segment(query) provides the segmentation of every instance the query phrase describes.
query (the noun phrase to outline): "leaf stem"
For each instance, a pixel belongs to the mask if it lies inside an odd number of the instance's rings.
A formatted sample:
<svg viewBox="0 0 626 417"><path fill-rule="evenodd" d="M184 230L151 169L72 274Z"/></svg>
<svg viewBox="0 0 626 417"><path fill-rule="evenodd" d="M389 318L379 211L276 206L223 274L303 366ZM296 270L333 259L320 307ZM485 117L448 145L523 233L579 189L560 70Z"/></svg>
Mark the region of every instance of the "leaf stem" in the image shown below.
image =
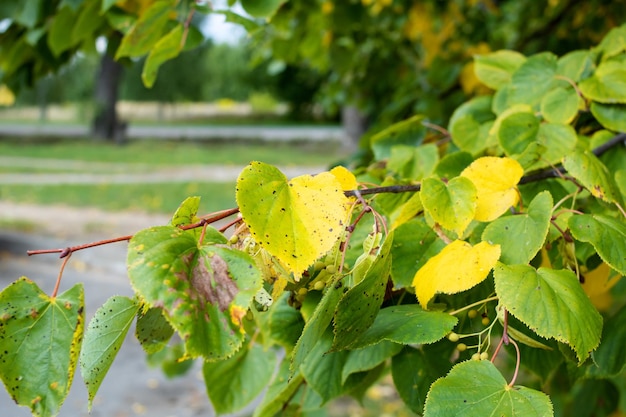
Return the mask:
<svg viewBox="0 0 626 417"><path fill-rule="evenodd" d="M453 315L455 315L461 312L472 308L473 307L480 305L485 304L489 302L498 300L498 296L493 296L476 302L453 311L448 314Z"/></svg>
<svg viewBox="0 0 626 417"><path fill-rule="evenodd" d="M520 350L518 345L513 339L509 339L511 344L515 347L516 353L516 364L514 374L509 384L508 385L509 387L513 387L516 381L517 377L519 373L519 369L521 360L521 355Z"/></svg>
<svg viewBox="0 0 626 417"><path fill-rule="evenodd" d="M69 260L71 256L72 252L70 251L67 256L64 257L62 264L59 271L55 285L55 286L52 293L51 298L55 298L57 295L62 277L64 269Z"/></svg>

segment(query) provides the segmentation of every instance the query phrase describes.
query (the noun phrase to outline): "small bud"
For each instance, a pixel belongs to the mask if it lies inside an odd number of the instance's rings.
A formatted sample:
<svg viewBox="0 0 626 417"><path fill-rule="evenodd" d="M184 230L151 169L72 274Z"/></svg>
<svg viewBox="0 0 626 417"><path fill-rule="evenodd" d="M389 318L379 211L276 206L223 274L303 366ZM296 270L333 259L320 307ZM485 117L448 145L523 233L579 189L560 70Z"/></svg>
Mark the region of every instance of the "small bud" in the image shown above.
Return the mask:
<svg viewBox="0 0 626 417"><path fill-rule="evenodd" d="M483 325L486 326L490 324L490 320L489 317L483 317L481 322L482 322Z"/></svg>
<svg viewBox="0 0 626 417"><path fill-rule="evenodd" d="M478 315L478 314L477 310L473 309L471 310L469 310L467 314L468 318L473 319L477 317Z"/></svg>
<svg viewBox="0 0 626 417"><path fill-rule="evenodd" d="M448 336L448 340L454 343L458 342L460 338L458 334L454 332L451 332Z"/></svg>
<svg viewBox="0 0 626 417"><path fill-rule="evenodd" d="M463 343L459 343L456 347L456 349L460 352L462 352L466 350L467 349L467 345Z"/></svg>
<svg viewBox="0 0 626 417"><path fill-rule="evenodd" d="M326 285L323 281L316 281L313 288L318 291L320 291L324 289Z"/></svg>
<svg viewBox="0 0 626 417"><path fill-rule="evenodd" d="M480 354L478 353L474 353L471 357L471 359L477 361L481 359Z"/></svg>
<svg viewBox="0 0 626 417"><path fill-rule="evenodd" d="M480 355L480 359L483 360L487 360L489 358L489 354L486 352L481 352Z"/></svg>

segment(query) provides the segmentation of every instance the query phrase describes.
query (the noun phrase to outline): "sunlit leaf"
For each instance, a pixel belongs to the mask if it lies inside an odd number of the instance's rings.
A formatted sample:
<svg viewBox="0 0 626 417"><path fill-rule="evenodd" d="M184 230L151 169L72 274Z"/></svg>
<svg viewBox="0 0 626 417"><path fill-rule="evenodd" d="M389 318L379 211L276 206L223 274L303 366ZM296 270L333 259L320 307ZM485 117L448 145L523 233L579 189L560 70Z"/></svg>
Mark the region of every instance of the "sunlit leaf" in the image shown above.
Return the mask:
<svg viewBox="0 0 626 417"><path fill-rule="evenodd" d="M429 301L438 293L452 294L468 290L483 281L496 264L500 254L500 246L482 242L472 247L469 243L459 240L455 240L449 244L438 254L429 259L426 263L415 275L413 283L419 303L423 308L427 308Z"/></svg>
<svg viewBox="0 0 626 417"><path fill-rule="evenodd" d="M56 416L68 393L72 383L82 341L84 325L84 298L82 285L78 284L54 298L50 298L33 282L23 276L0 292L0 376L9 394L18 405L29 407L34 417Z"/></svg>
<svg viewBox="0 0 626 417"><path fill-rule="evenodd" d="M276 361L276 353L272 350L265 350L259 345L255 344L243 348L230 358L222 361L212 362L205 362L203 366L203 373L208 395L215 410L218 414L230 413L239 410L256 398L270 381L274 372Z"/></svg>
<svg viewBox="0 0 626 417"><path fill-rule="evenodd" d="M602 65L596 71L594 75L580 82L578 86L583 95L588 99L597 102L607 104L626 103L626 69L616 69L609 71L601 71Z"/></svg>
<svg viewBox="0 0 626 417"><path fill-rule="evenodd" d="M496 291L500 299L500 303L513 315L542 337L555 339L572 346L580 362L584 361L599 344L602 327L602 318L582 289L577 277L572 271L541 268L537 270L527 265L517 265L509 266L499 263L494 272Z"/></svg>
<svg viewBox="0 0 626 417"><path fill-rule="evenodd" d="M527 213L523 214L501 217L487 225L482 235L483 240L491 243L500 245L501 253L500 261L508 265L517 264L526 264L530 262L542 247L548 233L552 211L552 198L549 192L545 191L538 194L529 205Z"/></svg>
<svg viewBox="0 0 626 417"><path fill-rule="evenodd" d="M342 185L334 174L326 172L314 176L306 175L295 178L289 181L276 167L259 162L253 162L241 172L237 182L237 202L244 220L256 241L273 256L277 258L298 280L303 272L317 259L330 250L343 232L347 211L347 197L343 194Z"/></svg>
<svg viewBox="0 0 626 417"><path fill-rule="evenodd" d="M424 417L451 417L455 416L474 417L495 416L518 417L545 417L553 415L553 408L548 396L544 393L521 386L510 386L491 361L479 361L471 360L460 363L453 367L449 374L433 383L427 397Z"/></svg>
<svg viewBox="0 0 626 417"><path fill-rule="evenodd" d="M127 56L130 57L139 57L149 53L162 36L162 32L169 18L169 14L172 10L174 4L172 0L159 0L150 5L141 15L137 21L125 35L116 53L115 59Z"/></svg>
<svg viewBox="0 0 626 417"><path fill-rule="evenodd" d="M566 54L557 60L557 74L574 82L578 82L582 79L588 77L594 66L592 52L588 50L580 50L576 51L573 51Z"/></svg>
<svg viewBox="0 0 626 417"><path fill-rule="evenodd" d="M384 340L406 345L413 345L431 343L438 341L447 335L457 323L457 317L441 312L429 312L414 304L389 307L381 309L374 322L351 347L355 349L374 345Z"/></svg>
<svg viewBox="0 0 626 417"><path fill-rule="evenodd" d="M477 199L476 188L470 179L464 177L454 177L446 184L441 180L434 178L427 178L423 181L420 196L425 209L432 216L433 220L445 228L456 232L458 236L461 236L474 217L476 208L476 203Z"/></svg>
<svg viewBox="0 0 626 417"><path fill-rule="evenodd" d="M479 221L492 221L501 215L512 206L514 206L519 200L517 189L515 187L523 175L523 169L517 161L509 158L487 157L482 157L477 159L461 173L461 176L468 178L473 182L476 187L478 198L475 219Z"/></svg>
<svg viewBox="0 0 626 417"><path fill-rule="evenodd" d="M183 46L182 44L184 31L182 24L178 24L169 32L157 41L150 51L143 67L141 77L144 84L147 88L151 88L154 84L156 80L159 67L165 62L178 56Z"/></svg>
<svg viewBox="0 0 626 417"><path fill-rule="evenodd" d="M139 306L135 301L127 297L115 296L107 300L96 312L90 322L86 331L80 356L81 374L86 385L89 396L89 407L90 409L94 398L101 384L116 356L137 313Z"/></svg>
<svg viewBox="0 0 626 417"><path fill-rule="evenodd" d="M159 226L138 232L130 241L127 261L130 280L136 292L149 306L162 308L167 319L184 341L187 357L203 356L210 360L227 358L237 351L243 342L244 333L242 325L242 318L262 284L262 279L253 259L244 253L230 248L208 244L200 246L193 235L171 226Z"/></svg>
<svg viewBox="0 0 626 417"><path fill-rule="evenodd" d="M569 221L569 227L574 238L580 241L591 243L597 251L599 256L609 265L623 275L626 275L626 223L621 218L621 221L601 215L590 215L585 214L572 216Z"/></svg>
<svg viewBox="0 0 626 417"><path fill-rule="evenodd" d="M337 179L341 185L341 186L344 191L357 189L358 185L355 175L346 168L342 166L337 166L330 170L330 173L334 175Z"/></svg>
<svg viewBox="0 0 626 417"><path fill-rule="evenodd" d="M574 151L567 155L563 160L563 166L567 169L568 173L578 180L582 185L588 189L593 196L601 199L610 203L620 201L620 195L611 173L608 169L594 154L589 151Z"/></svg>
<svg viewBox="0 0 626 417"><path fill-rule="evenodd" d="M526 61L526 57L518 52L509 50L501 50L485 55L480 55L475 57L475 72L480 81L492 89L498 89L510 81L513 73Z"/></svg>
<svg viewBox="0 0 626 417"><path fill-rule="evenodd" d="M544 96L541 102L540 110L544 119L549 122L554 123L568 124L572 122L578 113L579 97L576 91L571 87L559 87L552 90Z"/></svg>

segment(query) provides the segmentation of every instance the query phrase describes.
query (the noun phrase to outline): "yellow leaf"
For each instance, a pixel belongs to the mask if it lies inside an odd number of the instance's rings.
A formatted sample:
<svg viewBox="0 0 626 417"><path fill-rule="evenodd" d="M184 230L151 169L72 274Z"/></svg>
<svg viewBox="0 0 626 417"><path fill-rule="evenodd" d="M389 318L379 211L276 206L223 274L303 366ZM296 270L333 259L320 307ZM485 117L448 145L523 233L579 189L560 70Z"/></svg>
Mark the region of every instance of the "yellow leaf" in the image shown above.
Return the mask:
<svg viewBox="0 0 626 417"><path fill-rule="evenodd" d="M337 166L329 172L334 175L341 185L342 190L346 191L353 190L357 189L358 185L356 178L353 173L349 171L349 170L342 166Z"/></svg>
<svg viewBox="0 0 626 417"><path fill-rule="evenodd" d="M477 190L477 205L474 219L480 221L486 222L491 221L497 218L518 202L519 196L516 186L524 172L522 166L516 161L510 158L504 157L483 157L477 159L460 174L471 180L474 184Z"/></svg>
<svg viewBox="0 0 626 417"><path fill-rule="evenodd" d="M455 240L444 248L440 253L429 259L426 263L414 276L413 283L418 300L422 308L426 309L429 301L438 293L452 294L468 290L483 281L494 267L500 256L500 245L492 245L486 242L481 242L473 247L465 241Z"/></svg>
<svg viewBox="0 0 626 417"><path fill-rule="evenodd" d="M10 106L14 104L15 100L15 96L11 90L9 88L2 84L0 84L0 106Z"/></svg>
<svg viewBox="0 0 626 417"><path fill-rule="evenodd" d="M344 195L341 184L333 174L326 172L313 176L305 175L289 180L275 167L259 162L253 162L241 172L237 182L236 198L243 219L257 243L280 262L294 277L297 282L304 271L316 260L330 250L343 232L348 210L348 198Z"/></svg>
<svg viewBox="0 0 626 417"><path fill-rule="evenodd" d="M595 269L583 274L584 280L582 287L596 308L600 311L606 311L612 306L613 298L610 292L611 288L616 285L621 278L619 274L610 268L606 263L603 263Z"/></svg>

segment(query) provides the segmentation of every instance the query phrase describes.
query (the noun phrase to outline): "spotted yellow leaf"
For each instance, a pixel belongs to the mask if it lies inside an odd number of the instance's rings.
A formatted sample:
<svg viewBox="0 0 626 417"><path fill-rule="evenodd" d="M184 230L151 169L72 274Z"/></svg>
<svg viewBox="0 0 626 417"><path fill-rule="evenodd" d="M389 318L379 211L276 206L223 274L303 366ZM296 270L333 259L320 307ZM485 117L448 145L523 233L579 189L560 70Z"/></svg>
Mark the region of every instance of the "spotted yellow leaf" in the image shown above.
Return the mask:
<svg viewBox="0 0 626 417"><path fill-rule="evenodd" d="M418 300L422 307L426 309L429 302L437 293L453 294L467 290L482 282L494 267L500 256L500 246L482 242L472 247L469 243L459 240L455 240L448 245L437 255L429 259L423 267L415 274L412 285L414 286Z"/></svg>
<svg viewBox="0 0 626 417"><path fill-rule="evenodd" d="M334 175L337 179L341 185L343 191L353 190L357 189L358 184L356 178L353 173L349 171L349 170L342 166L338 166L331 169L330 173Z"/></svg>
<svg viewBox="0 0 626 417"><path fill-rule="evenodd" d="M314 176L304 175L288 180L276 167L260 162L252 162L241 173L237 181L236 199L243 219L257 243L280 262L298 281L302 274L313 262L331 249L343 231L348 208L348 200L343 191L343 180L339 180L333 173L325 172Z"/></svg>
<svg viewBox="0 0 626 417"><path fill-rule="evenodd" d="M524 172L522 166L516 161L510 158L502 157L482 157L477 159L469 166L462 171L461 176L468 178L473 182L477 190L477 204L474 219L480 221L486 222L491 221L499 217L511 207L518 203L519 197L516 187Z"/></svg>

